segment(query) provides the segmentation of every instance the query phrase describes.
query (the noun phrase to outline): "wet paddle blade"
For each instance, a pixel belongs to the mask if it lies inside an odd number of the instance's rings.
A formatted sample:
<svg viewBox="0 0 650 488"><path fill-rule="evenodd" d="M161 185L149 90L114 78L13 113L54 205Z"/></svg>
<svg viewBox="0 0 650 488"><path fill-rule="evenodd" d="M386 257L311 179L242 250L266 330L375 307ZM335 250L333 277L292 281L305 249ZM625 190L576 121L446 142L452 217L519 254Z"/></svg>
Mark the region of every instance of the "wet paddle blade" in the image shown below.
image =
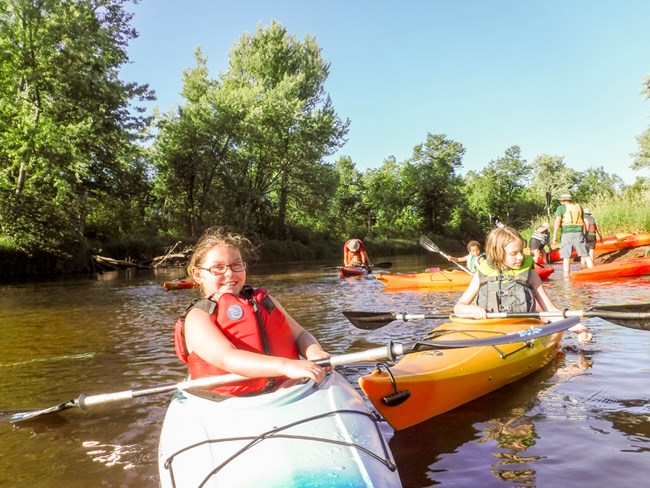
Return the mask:
<svg viewBox="0 0 650 488"><path fill-rule="evenodd" d="M79 406L77 399L72 399L54 406L46 408L34 410L18 412L4 412L0 413L0 422L5 423L5 422L12 423L20 422L47 415L63 411L71 408L75 408Z"/></svg>
<svg viewBox="0 0 650 488"><path fill-rule="evenodd" d="M609 305L594 307L584 312L583 316L588 317L598 317L615 324L628 328L650 331L650 303L641 303L637 304Z"/></svg>
<svg viewBox="0 0 650 488"><path fill-rule="evenodd" d="M374 330L382 327L396 320L395 317L395 313L390 312L386 313L382 313L362 311L344 311L343 314L355 327L366 330Z"/></svg>

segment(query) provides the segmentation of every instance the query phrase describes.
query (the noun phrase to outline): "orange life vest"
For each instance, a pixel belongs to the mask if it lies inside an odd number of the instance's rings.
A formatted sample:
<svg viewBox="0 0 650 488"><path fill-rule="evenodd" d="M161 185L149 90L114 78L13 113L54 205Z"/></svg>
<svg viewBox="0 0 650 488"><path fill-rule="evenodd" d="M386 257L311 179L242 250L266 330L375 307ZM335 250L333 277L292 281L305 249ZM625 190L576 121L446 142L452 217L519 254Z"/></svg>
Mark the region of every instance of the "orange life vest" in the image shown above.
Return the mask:
<svg viewBox="0 0 650 488"><path fill-rule="evenodd" d="M237 349L292 359L299 359L299 353L292 332L284 314L277 308L265 290L246 287L239 296L224 293L217 300L203 299L188 308L198 307L210 314L212 322ZM184 318L180 317L176 324L175 331L175 341L176 355L189 365L191 379L220 375L228 373L203 359L193 351L188 353L183 336ZM247 395L257 393L272 387L275 382L284 378L258 378L219 387L210 391L214 393L228 395Z"/></svg>

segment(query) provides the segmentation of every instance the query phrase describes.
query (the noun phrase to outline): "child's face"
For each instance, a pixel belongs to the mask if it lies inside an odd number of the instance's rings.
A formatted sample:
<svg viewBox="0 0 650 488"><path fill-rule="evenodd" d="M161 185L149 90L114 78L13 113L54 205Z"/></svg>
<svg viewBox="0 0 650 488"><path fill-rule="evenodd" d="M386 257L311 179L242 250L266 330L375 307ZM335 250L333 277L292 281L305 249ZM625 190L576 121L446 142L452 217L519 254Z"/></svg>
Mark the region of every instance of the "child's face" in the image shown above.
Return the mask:
<svg viewBox="0 0 650 488"><path fill-rule="evenodd" d="M470 254L475 257L479 255L481 251L479 246L471 246L470 249Z"/></svg>
<svg viewBox="0 0 650 488"><path fill-rule="evenodd" d="M505 254L504 265L509 268L518 268L522 265L524 257L523 250L523 245L521 241L517 240L511 242L505 246Z"/></svg>
<svg viewBox="0 0 650 488"><path fill-rule="evenodd" d="M194 269L194 278L202 284L202 288L205 295L229 293L238 296L245 284L246 278L246 271L235 272L229 265L223 274L214 275L206 269L219 264L231 265L235 263L240 263L243 261L240 251L231 247L218 245L209 250L206 254L201 269Z"/></svg>

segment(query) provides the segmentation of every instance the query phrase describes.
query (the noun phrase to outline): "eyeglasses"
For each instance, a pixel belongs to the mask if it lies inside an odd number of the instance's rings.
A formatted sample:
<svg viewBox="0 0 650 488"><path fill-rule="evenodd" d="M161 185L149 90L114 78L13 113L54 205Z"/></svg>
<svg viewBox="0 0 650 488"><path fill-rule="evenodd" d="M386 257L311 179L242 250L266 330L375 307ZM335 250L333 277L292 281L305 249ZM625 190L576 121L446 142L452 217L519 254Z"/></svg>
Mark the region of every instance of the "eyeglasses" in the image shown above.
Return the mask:
<svg viewBox="0 0 650 488"><path fill-rule="evenodd" d="M237 273L242 272L247 269L247 263L243 261L239 261L231 264L216 264L208 268L202 267L196 267L199 269L209 271L212 275L217 276L225 274L228 268Z"/></svg>

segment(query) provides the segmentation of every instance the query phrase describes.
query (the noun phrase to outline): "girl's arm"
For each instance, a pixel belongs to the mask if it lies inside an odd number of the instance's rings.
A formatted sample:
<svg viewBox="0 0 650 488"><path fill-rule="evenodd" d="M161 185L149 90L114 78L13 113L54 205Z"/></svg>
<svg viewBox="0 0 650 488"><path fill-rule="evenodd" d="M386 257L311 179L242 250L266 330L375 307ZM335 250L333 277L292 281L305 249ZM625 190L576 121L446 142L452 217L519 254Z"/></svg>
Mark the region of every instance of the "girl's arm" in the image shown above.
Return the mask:
<svg viewBox="0 0 650 488"><path fill-rule="evenodd" d="M475 299L479 289L480 283L480 279L477 272L475 273L468 287L463 294L454 307L454 314L461 315L470 315L477 319L487 319L487 313L485 309L472 303Z"/></svg>
<svg viewBox="0 0 650 488"><path fill-rule="evenodd" d="M309 378L318 383L324 378L325 370L311 361L295 360L237 349L221 332L212 322L210 315L206 312L195 308L188 313L185 322L185 337L189 351L194 352L206 361L223 370L251 378L282 376L293 378Z"/></svg>

